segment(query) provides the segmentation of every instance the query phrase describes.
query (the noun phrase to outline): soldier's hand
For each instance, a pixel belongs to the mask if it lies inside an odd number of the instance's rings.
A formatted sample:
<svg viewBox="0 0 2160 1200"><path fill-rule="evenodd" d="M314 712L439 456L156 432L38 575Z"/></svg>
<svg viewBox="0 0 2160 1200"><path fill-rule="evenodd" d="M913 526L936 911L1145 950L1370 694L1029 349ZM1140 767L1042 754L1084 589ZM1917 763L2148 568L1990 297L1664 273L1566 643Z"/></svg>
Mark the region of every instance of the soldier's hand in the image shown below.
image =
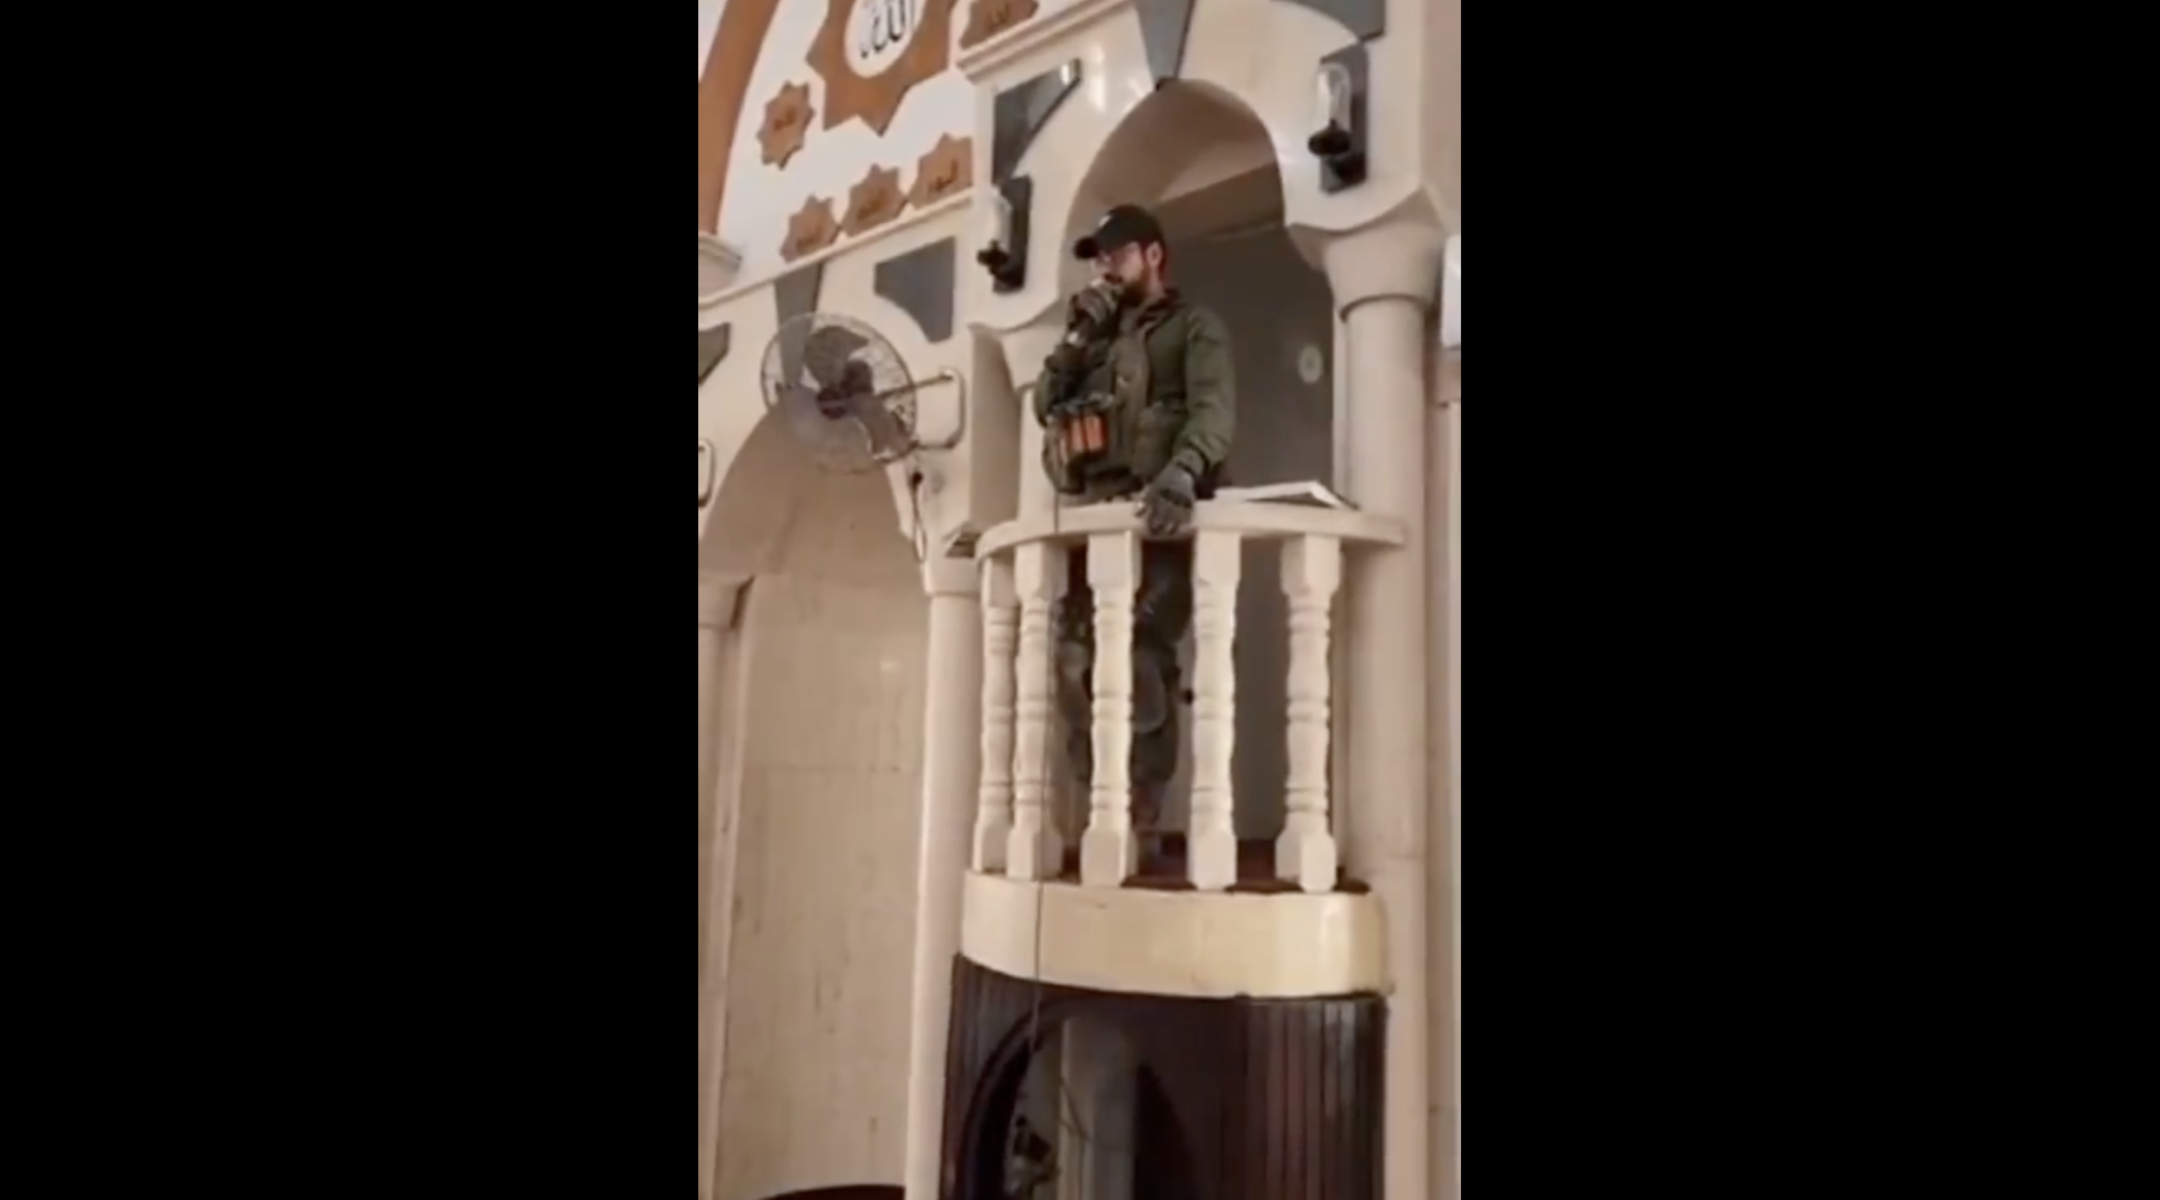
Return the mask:
<svg viewBox="0 0 2160 1200"><path fill-rule="evenodd" d="M1174 464L1167 467L1147 486L1139 503L1139 512L1151 537L1171 537L1183 532L1190 526L1195 503L1194 478L1183 468Z"/></svg>
<svg viewBox="0 0 2160 1200"><path fill-rule="evenodd" d="M1110 288L1099 283L1084 288L1071 298L1068 321L1072 327L1096 330L1106 326L1116 314L1119 298Z"/></svg>
<svg viewBox="0 0 2160 1200"><path fill-rule="evenodd" d="M1046 371L1068 375L1077 375L1084 370L1086 363L1086 347L1062 342L1048 356L1045 363Z"/></svg>

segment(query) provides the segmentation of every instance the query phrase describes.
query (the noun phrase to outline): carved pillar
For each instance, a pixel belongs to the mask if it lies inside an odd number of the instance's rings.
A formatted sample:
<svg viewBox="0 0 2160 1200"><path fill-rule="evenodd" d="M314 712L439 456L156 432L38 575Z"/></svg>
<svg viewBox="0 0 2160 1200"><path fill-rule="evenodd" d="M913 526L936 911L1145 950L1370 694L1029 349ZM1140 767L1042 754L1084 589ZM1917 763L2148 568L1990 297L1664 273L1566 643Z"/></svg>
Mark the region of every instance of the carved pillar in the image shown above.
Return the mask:
<svg viewBox="0 0 2160 1200"><path fill-rule="evenodd" d="M950 1017L952 971L960 934L962 877L968 862L970 835L975 811L982 641L976 569L971 561L945 559L931 562L924 571L929 608L922 778L922 819L919 846L907 1119L906 1186L909 1197L932 1200L938 1195L946 1041Z"/></svg>
<svg viewBox="0 0 2160 1200"><path fill-rule="evenodd" d="M700 576L698 615L700 668L700 874L699 1087L699 1184L701 1200L710 1200L717 1162L720 1084L725 1058L725 1021L731 929L738 768L743 724L739 652L731 647L745 577Z"/></svg>
<svg viewBox="0 0 2160 1200"><path fill-rule="evenodd" d="M1384 1200L1429 1200L1430 1060L1428 837L1430 827L1426 543L1428 326L1443 255L1443 234L1437 227L1400 215L1328 242L1322 254L1341 318L1339 353L1347 363L1347 496L1368 512L1401 520L1409 537L1405 545L1356 556L1347 593L1349 794L1341 799L1355 809L1346 850L1351 871L1370 883L1385 908L1389 976L1388 1070L1385 1085Z"/></svg>
<svg viewBox="0 0 2160 1200"><path fill-rule="evenodd" d="M982 873L999 874L1005 870L1007 845L1013 821L1014 781L1012 776L1016 709L1016 658L1019 606L1012 563L1002 557L982 564L981 616L983 632L982 725L978 806L971 855L971 869Z"/></svg>
<svg viewBox="0 0 2160 1200"><path fill-rule="evenodd" d="M1432 758L1433 813L1429 928L1433 941L1430 991L1435 1036L1431 1050L1432 1092L1432 1181L1436 1200L1456 1200L1461 1194L1461 797L1462 775L1461 652L1462 400L1461 235L1449 239L1443 279L1439 333L1432 357L1433 405L1427 417L1431 432L1428 542L1430 591Z"/></svg>
<svg viewBox="0 0 2160 1200"><path fill-rule="evenodd" d="M1055 493L1041 465L1043 430L1034 415L1034 387L1042 372L1044 362L1063 334L1062 325L1053 320L1024 327L999 335L1016 398L1020 406L1019 514L1024 517L1045 515L1056 505Z"/></svg>
<svg viewBox="0 0 2160 1200"><path fill-rule="evenodd" d="M1437 1036L1433 1050L1434 1112L1432 1136L1436 1200L1454 1200L1461 1195L1462 795L1462 454L1461 353L1457 349L1443 351L1439 367L1438 408L1434 411L1436 475L1433 486L1436 514L1432 530L1435 628L1434 725L1438 735L1434 784L1436 800L1432 930L1435 937L1432 995Z"/></svg>
<svg viewBox="0 0 2160 1200"><path fill-rule="evenodd" d="M1342 551L1338 539L1311 535L1295 539L1283 548L1280 583L1288 602L1287 757L1285 827L1276 844L1277 878L1298 882L1303 891L1316 894L1334 890L1337 882L1340 850L1330 826L1331 606L1340 581Z"/></svg>
<svg viewBox="0 0 2160 1200"><path fill-rule="evenodd" d="M1235 533L1203 531L1195 535L1193 630L1195 635L1192 780L1188 834L1190 883L1199 891L1224 891L1237 881L1237 850L1233 774L1236 716L1234 649L1237 595L1241 579L1241 536Z"/></svg>
<svg viewBox="0 0 2160 1200"><path fill-rule="evenodd" d="M1093 763L1089 821L1081 843L1081 879L1085 886L1120 887L1137 868L1137 843L1130 825L1134 606L1139 577L1139 539L1135 533L1110 533L1091 536L1087 551L1088 580L1093 594L1094 642L1092 721Z"/></svg>
<svg viewBox="0 0 2160 1200"><path fill-rule="evenodd" d="M718 590L701 579L698 616L699 726L699 1002L698 1053L699 1083L699 1163L701 1200L710 1200L716 1149L715 1113L711 1099L718 1034L718 997L710 985L711 925L715 917L711 890L715 882L714 857L716 781L714 769L719 718L715 706L722 652L720 615L710 594Z"/></svg>
<svg viewBox="0 0 2160 1200"><path fill-rule="evenodd" d="M1021 518L1049 516L1057 506L1057 495L1042 467L1043 429L1034 416L1035 389L1047 357L1064 334L1062 321L1053 317L997 334L1017 412L1017 513ZM1055 714L1050 719L1050 748L1036 779L1049 778L1041 797L1045 822L1055 833L1059 856L1068 836L1077 837L1084 826L1086 797L1073 795L1077 772L1064 763L1062 718ZM1065 550L1055 551L1049 564L1055 575L1054 589L1063 591ZM1053 855L1053 871L1060 865Z"/></svg>
<svg viewBox="0 0 2160 1200"><path fill-rule="evenodd" d="M1006 870L1010 878L1036 881L1054 876L1062 865L1063 841L1047 810L1050 787L1049 725L1051 714L1051 609L1064 578L1062 549L1041 543L1023 545L1015 551L1015 581L1020 605L1013 768L1014 793L1013 820L1007 843Z"/></svg>

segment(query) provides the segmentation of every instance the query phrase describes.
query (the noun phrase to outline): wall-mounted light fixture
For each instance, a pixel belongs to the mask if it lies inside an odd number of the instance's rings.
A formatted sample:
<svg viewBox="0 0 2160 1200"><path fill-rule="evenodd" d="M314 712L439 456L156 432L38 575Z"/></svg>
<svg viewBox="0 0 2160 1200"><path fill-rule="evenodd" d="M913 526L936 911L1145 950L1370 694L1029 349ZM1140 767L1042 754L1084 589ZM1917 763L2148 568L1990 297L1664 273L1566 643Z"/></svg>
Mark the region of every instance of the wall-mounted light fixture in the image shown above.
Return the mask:
<svg viewBox="0 0 2160 1200"><path fill-rule="evenodd" d="M1323 58L1314 78L1315 132L1308 138L1308 150L1320 160L1322 192L1333 193L1363 183L1367 176L1367 103L1369 60L1362 42Z"/></svg>
<svg viewBox="0 0 2160 1200"><path fill-rule="evenodd" d="M1350 132L1355 123L1352 112L1353 84L1348 69L1338 62L1324 62L1315 74L1315 117L1320 130L1309 139L1309 147L1314 153L1325 156L1337 156L1347 152L1353 147Z"/></svg>
<svg viewBox="0 0 2160 1200"><path fill-rule="evenodd" d="M1026 277L1032 190L1032 179L1027 176L1017 176L1001 182L990 195L989 243L976 254L976 260L991 274L994 292L1007 293L1023 288Z"/></svg>
<svg viewBox="0 0 2160 1200"><path fill-rule="evenodd" d="M993 130L991 150L992 224L989 242L975 258L991 275L995 293L1019 292L1026 284L1031 223L1032 180L1017 170L1027 149L1065 100L1082 82L1081 62L1075 58L995 95L992 102Z"/></svg>

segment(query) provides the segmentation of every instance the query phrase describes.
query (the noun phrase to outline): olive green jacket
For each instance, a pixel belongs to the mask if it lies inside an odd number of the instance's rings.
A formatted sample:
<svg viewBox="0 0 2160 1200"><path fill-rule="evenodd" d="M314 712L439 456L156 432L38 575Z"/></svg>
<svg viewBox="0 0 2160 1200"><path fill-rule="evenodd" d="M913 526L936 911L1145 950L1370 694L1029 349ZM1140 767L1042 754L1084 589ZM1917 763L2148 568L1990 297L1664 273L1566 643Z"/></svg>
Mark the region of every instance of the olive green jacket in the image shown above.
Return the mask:
<svg viewBox="0 0 2160 1200"><path fill-rule="evenodd" d="M1204 484L1218 476L1236 433L1235 385L1229 339L1222 321L1212 311L1185 303L1173 292L1162 301L1121 314L1117 335L1106 345L1090 348L1078 370L1060 370L1054 356L1034 396L1037 419L1047 424L1053 408L1097 398L1108 407L1118 462L1106 465L1127 474L1133 485L1144 485L1169 465L1178 465Z"/></svg>

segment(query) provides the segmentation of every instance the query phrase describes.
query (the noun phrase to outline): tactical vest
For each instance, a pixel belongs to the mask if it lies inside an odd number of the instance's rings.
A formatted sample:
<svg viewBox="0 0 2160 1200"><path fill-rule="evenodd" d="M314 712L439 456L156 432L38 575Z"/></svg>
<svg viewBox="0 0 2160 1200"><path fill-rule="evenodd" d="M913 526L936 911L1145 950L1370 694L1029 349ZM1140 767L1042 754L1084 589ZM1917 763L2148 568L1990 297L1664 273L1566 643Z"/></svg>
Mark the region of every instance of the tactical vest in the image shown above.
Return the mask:
<svg viewBox="0 0 2160 1200"><path fill-rule="evenodd" d="M1099 457L1094 457L1077 472L1078 494L1088 503L1135 494L1166 466L1174 449L1181 414L1171 405L1151 403L1153 372L1148 342L1151 334L1178 310L1174 304L1163 304L1126 316L1099 372L1091 372L1088 384L1092 406L1103 414L1108 441ZM1054 481L1060 473L1052 467Z"/></svg>

